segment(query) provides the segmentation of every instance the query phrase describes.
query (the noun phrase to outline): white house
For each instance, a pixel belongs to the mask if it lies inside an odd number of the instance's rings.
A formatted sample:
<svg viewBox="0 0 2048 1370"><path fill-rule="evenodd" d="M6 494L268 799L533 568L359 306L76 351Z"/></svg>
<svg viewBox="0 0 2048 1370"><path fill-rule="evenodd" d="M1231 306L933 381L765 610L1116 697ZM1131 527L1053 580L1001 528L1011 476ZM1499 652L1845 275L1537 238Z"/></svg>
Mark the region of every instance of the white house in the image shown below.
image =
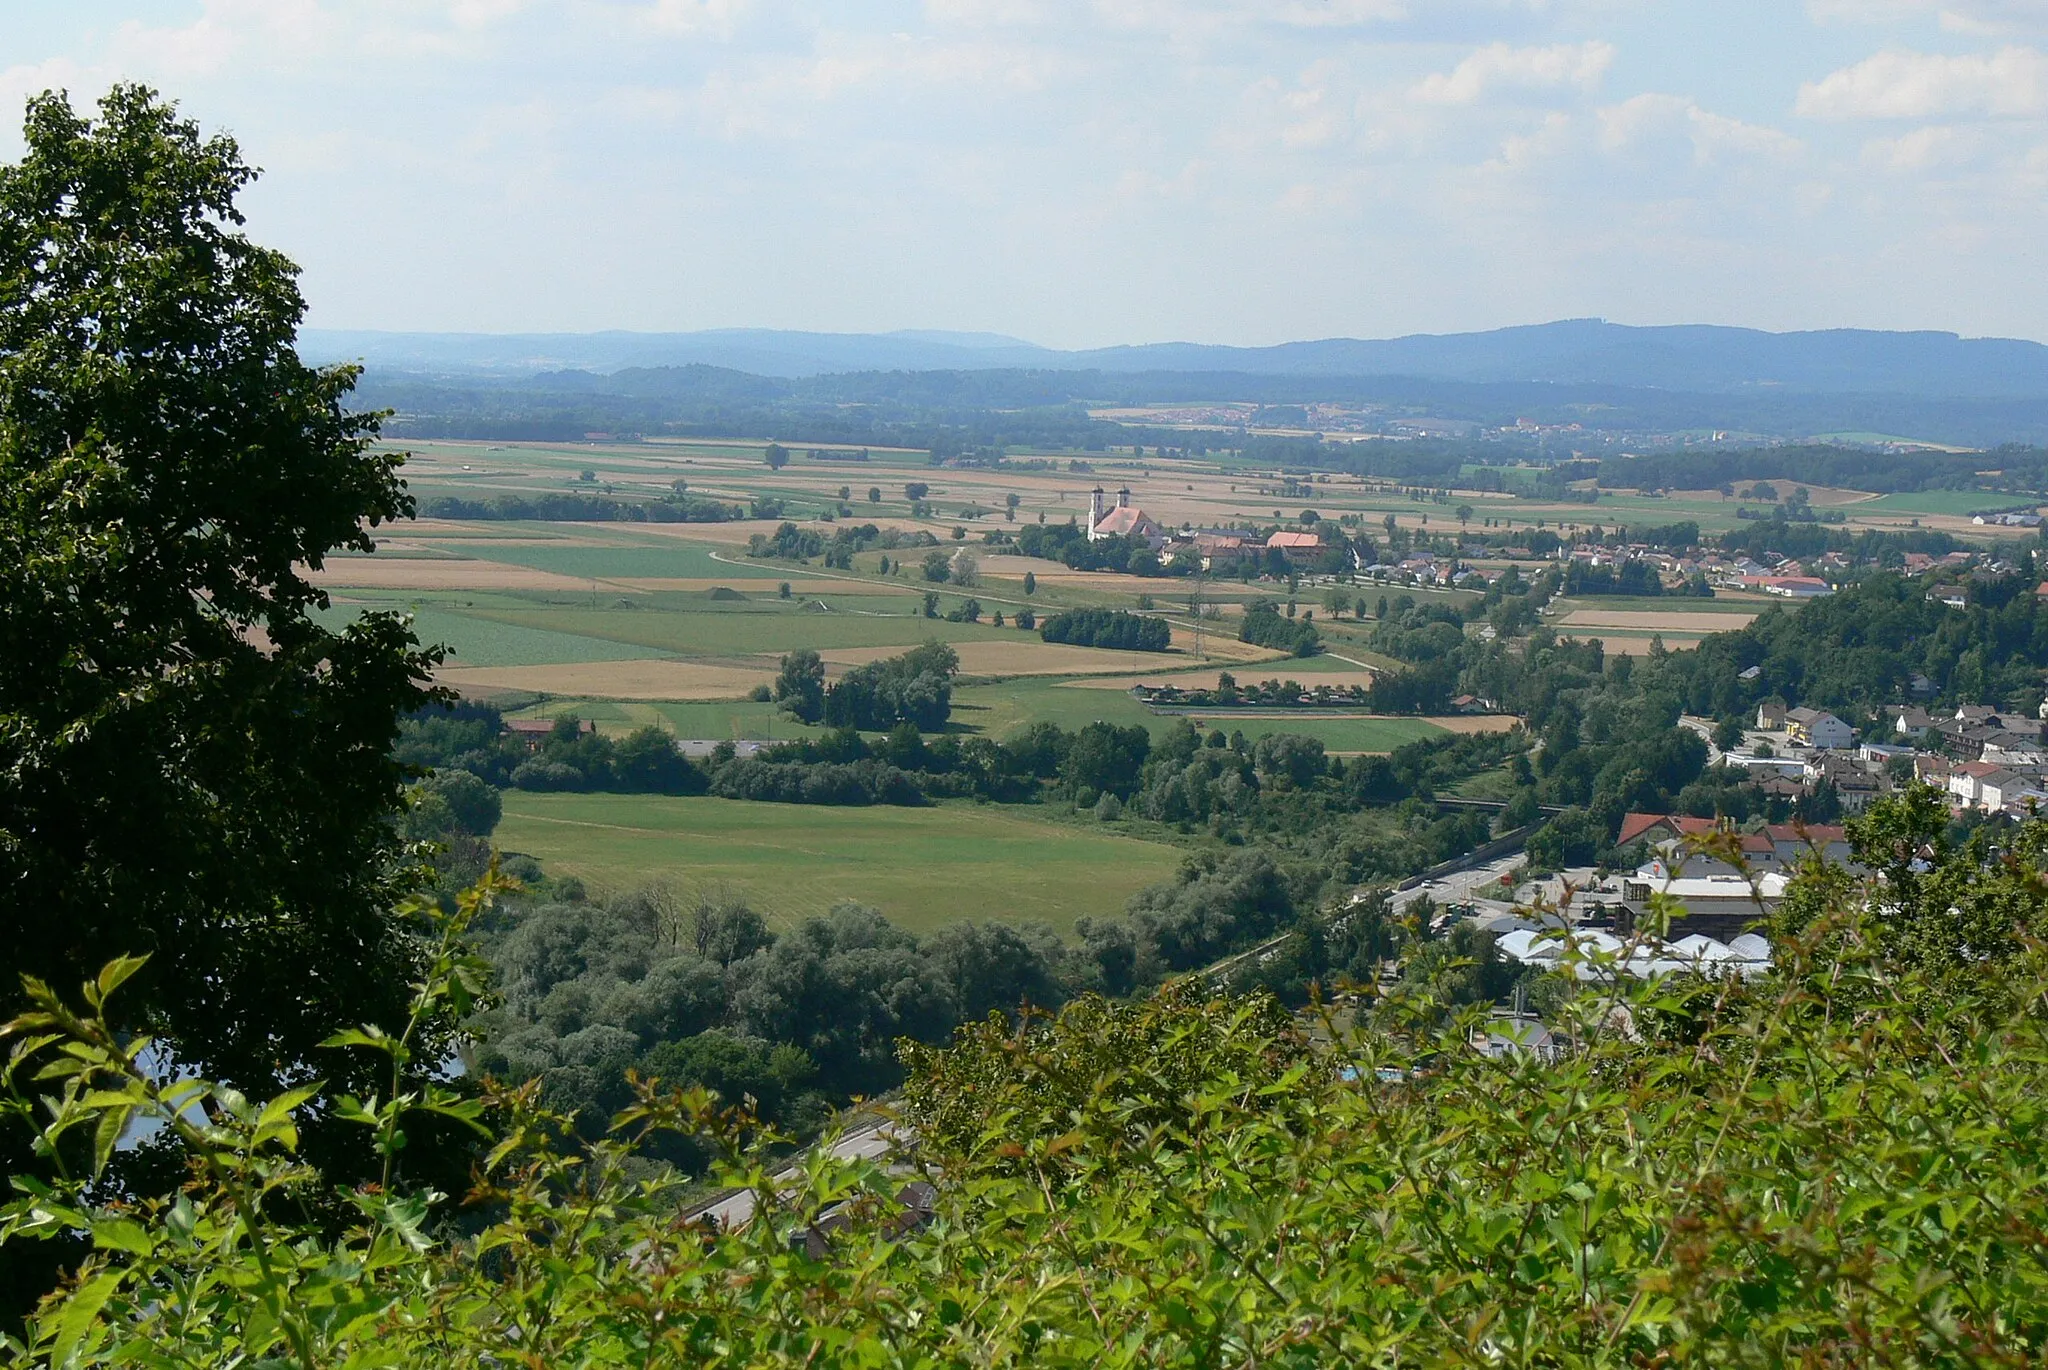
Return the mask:
<svg viewBox="0 0 2048 1370"><path fill-rule="evenodd" d="M1805 708L1796 708L1787 711L1785 718L1786 727L1794 741L1822 750L1848 749L1854 745L1854 730L1832 713Z"/></svg>

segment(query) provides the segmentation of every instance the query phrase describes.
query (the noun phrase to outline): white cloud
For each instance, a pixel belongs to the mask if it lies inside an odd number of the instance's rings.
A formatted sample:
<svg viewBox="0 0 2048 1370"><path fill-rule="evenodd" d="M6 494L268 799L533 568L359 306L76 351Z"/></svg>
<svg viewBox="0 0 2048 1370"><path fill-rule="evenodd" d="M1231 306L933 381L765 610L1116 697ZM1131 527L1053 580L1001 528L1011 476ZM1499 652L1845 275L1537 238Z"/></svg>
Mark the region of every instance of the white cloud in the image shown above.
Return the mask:
<svg viewBox="0 0 2048 1370"><path fill-rule="evenodd" d="M1912 176L1960 165L1973 160L1983 148L1983 139L1977 131L1942 125L1930 125L1897 136L1869 139L1862 148L1862 160L1865 165L1897 174Z"/></svg>
<svg viewBox="0 0 2048 1370"><path fill-rule="evenodd" d="M1797 112L1808 117L1837 120L1878 119L1927 119L1949 116L2034 117L2048 115L2048 56L2029 47L2008 46L1994 53L1951 56L1896 50L1881 53L1801 87L1796 104Z"/></svg>
<svg viewBox="0 0 2048 1370"><path fill-rule="evenodd" d="M1981 34L2018 33L2048 28L2048 0L1809 0L1809 11L1817 20L1886 24L1933 17L1938 19L1942 27L1954 32Z"/></svg>
<svg viewBox="0 0 2048 1370"><path fill-rule="evenodd" d="M639 21L648 29L667 35L730 37L737 23L751 6L750 0L654 0L638 14Z"/></svg>
<svg viewBox="0 0 2048 1370"><path fill-rule="evenodd" d="M1780 131L1714 113L1683 97L1649 92L1596 112L1600 146L1609 153L1621 153L1673 140L1690 144L1696 165L1731 160L1762 159L1788 163L1804 152L1800 141Z"/></svg>
<svg viewBox="0 0 2048 1370"><path fill-rule="evenodd" d="M1615 60L1615 47L1600 40L1581 43L1517 48L1498 42L1469 55L1448 73L1432 74L1415 88L1416 97L1433 103L1470 104L1503 88L1522 91L1570 88L1587 91L1597 88Z"/></svg>
<svg viewBox="0 0 2048 1370"><path fill-rule="evenodd" d="M925 12L927 19L934 23L967 26L1004 26L1036 24L1048 21L1050 16L1039 0L925 0Z"/></svg>

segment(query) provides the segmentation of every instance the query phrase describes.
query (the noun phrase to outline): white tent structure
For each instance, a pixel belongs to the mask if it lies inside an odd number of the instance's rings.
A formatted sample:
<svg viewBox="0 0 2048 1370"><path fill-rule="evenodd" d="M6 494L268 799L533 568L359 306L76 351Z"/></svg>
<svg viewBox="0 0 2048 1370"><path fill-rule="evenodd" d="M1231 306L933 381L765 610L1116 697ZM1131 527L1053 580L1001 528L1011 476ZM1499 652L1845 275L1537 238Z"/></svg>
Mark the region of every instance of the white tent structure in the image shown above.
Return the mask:
<svg viewBox="0 0 2048 1370"><path fill-rule="evenodd" d="M1672 974L1693 973L1714 978L1734 974L1747 978L1762 974L1771 966L1769 942L1754 934L1746 934L1727 944L1696 933L1669 944L1652 938L1628 942L1600 929L1583 929L1567 932L1518 929L1502 934L1496 945L1502 956L1520 963L1556 970L1569 956L1579 979L1601 979L1616 971L1640 978L1654 978Z"/></svg>

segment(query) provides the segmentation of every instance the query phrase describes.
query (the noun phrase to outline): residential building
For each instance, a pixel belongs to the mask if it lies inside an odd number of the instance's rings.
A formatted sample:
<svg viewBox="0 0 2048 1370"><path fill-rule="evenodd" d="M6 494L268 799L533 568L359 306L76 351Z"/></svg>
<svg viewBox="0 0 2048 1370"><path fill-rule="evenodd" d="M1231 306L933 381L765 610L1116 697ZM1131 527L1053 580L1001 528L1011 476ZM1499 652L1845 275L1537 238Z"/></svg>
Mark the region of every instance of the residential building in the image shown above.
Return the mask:
<svg viewBox="0 0 2048 1370"><path fill-rule="evenodd" d="M1294 531L1284 530L1273 533L1267 540L1265 546L1270 550L1278 550L1291 560L1316 558L1325 547L1319 534L1309 531Z"/></svg>
<svg viewBox="0 0 2048 1370"><path fill-rule="evenodd" d="M1802 707L1788 710L1785 715L1785 726L1792 739L1799 744L1826 750L1851 748L1854 741L1854 732L1845 722L1831 713Z"/></svg>

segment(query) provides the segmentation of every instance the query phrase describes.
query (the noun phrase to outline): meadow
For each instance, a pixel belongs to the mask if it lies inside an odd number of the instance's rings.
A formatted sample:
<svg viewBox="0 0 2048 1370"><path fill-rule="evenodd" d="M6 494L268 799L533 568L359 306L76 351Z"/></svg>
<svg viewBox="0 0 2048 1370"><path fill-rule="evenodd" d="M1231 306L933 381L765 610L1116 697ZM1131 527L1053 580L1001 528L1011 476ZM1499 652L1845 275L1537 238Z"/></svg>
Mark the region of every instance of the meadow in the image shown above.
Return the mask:
<svg viewBox="0 0 2048 1370"><path fill-rule="evenodd" d="M1172 846L1120 836L1111 829L1038 816L1029 807L951 803L925 808L836 808L697 798L596 794L537 794L511 791L495 838L504 850L537 856L552 875L574 875L599 892L663 881L687 899L700 893L737 892L779 928L848 900L875 905L900 925L922 933L961 919L1041 920L1068 934L1076 917L1119 914L1132 894L1173 874L1183 855Z"/></svg>

